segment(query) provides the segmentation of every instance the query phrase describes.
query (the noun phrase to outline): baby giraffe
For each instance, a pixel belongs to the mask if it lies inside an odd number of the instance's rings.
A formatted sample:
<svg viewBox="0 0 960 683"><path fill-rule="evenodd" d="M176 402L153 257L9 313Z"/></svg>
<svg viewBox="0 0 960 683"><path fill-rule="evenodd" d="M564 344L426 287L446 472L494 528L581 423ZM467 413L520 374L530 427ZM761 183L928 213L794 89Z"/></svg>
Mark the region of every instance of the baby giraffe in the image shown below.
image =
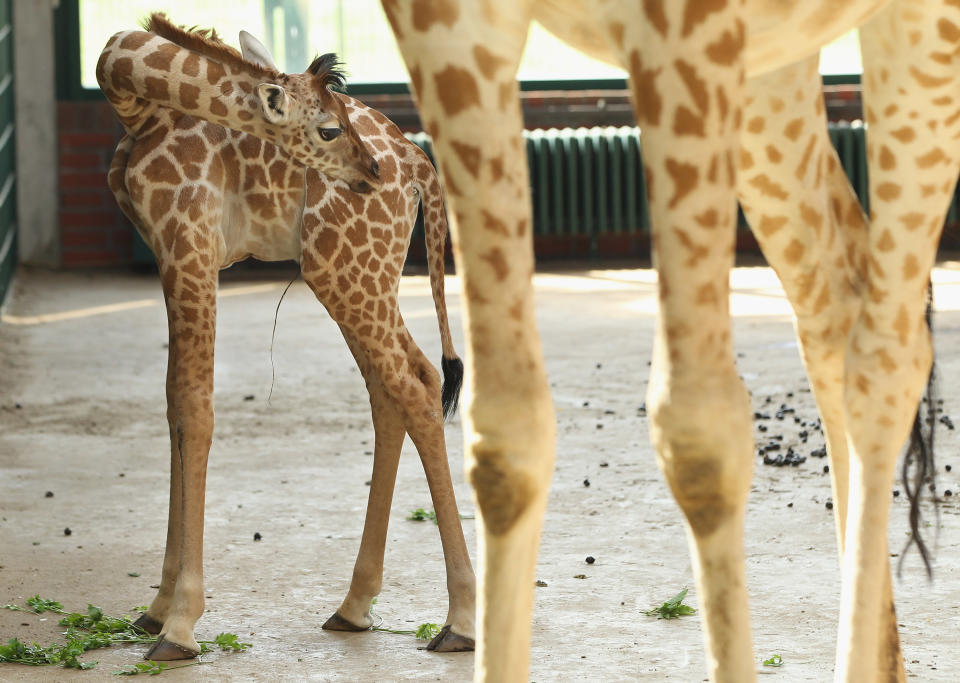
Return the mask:
<svg viewBox="0 0 960 683"><path fill-rule="evenodd" d="M161 636L145 656L155 660L187 659L200 653L193 629L204 609L202 550L206 466L213 433L213 366L218 270L251 256L266 261L297 259L304 279L338 325L366 381L375 431L374 466L363 534L347 598L322 628L336 630L367 630L373 623L368 609L381 587L386 531L402 442L409 433L420 455L435 508L446 564L449 610L444 627L427 648L438 652L474 649L475 580L461 526L446 455L442 420L456 408L464 368L452 345L444 298L444 249L447 226L439 180L430 160L383 115L330 88L344 85L334 55L319 56L302 75L281 74L263 45L243 32L245 56L220 41L214 31L186 31L154 13L143 30L114 34L103 50L97 69L98 82L126 128L109 171L109 184L119 204L156 255L168 314L167 415L171 439L171 493L166 549L159 592L137 625ZM405 328L398 306L398 286L419 202L423 204L431 287L441 332L443 382Z"/></svg>

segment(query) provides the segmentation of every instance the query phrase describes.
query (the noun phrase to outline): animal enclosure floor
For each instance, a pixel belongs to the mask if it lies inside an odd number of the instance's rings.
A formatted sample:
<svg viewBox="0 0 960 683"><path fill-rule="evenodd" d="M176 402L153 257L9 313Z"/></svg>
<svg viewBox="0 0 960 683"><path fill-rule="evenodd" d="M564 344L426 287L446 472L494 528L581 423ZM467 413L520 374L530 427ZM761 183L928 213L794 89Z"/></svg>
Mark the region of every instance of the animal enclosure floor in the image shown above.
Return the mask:
<svg viewBox="0 0 960 683"><path fill-rule="evenodd" d="M206 665L163 674L163 680L466 681L472 677L472 655L428 653L414 637L381 632L341 634L319 629L345 596L359 542L372 462L373 436L364 384L335 325L302 282L295 283L281 306L273 350L274 382L270 353L274 309L285 283L248 276L221 282L216 363L216 425L207 485L205 558L207 609L196 630L202 640L228 630L254 646L244 654L205 654ZM89 602L117 615L149 602L159 581L167 512L169 448L165 411L166 319L157 277L110 273L57 273L21 268L0 328L0 603L21 603L34 594L59 600L70 611L84 611ZM580 270L547 271L536 276L538 316L558 420L558 452L538 567L531 664L531 681L604 680L696 681L705 679L699 615L664 622L642 614L689 585L688 605L698 606L681 518L657 469L642 413L657 298L652 270ZM807 460L796 467L768 467L757 457L747 524L747 552L754 648L758 671L784 681L824 681L832 678L839 585L827 462L810 454L822 445L786 302L770 269L739 267L732 277L738 367L763 418L754 425L758 447L784 437L770 458L792 449ZM927 537L936 547L935 580L929 584L914 551L895 585L907 671L918 681L955 681L960 667L960 509L956 495L944 498L939 522L929 506ZM410 629L425 621L442 623L447 607L441 549L436 525L406 520L411 510L432 507L416 452L408 440L404 447L388 538L383 589L375 609L388 629ZM960 423L960 264L944 262L937 271L936 343L945 414ZM110 672L142 659L144 645L90 652L98 667L84 672L0 664L1 681L115 680ZM437 325L426 276L409 276L401 284L401 310L416 340L435 364L441 359ZM13 638L47 645L60 637L56 617L0 610L0 643ZM939 424L938 490L960 494L959 435ZM463 477L461 421L455 417L446 428L449 456L462 514L472 515L474 506ZM906 539L907 505L903 494L893 500L890 553L900 553ZM447 277L447 294L457 348L463 354L459 280ZM471 553L475 552L474 520L463 521ZM775 653L784 659L780 669L760 665Z"/></svg>

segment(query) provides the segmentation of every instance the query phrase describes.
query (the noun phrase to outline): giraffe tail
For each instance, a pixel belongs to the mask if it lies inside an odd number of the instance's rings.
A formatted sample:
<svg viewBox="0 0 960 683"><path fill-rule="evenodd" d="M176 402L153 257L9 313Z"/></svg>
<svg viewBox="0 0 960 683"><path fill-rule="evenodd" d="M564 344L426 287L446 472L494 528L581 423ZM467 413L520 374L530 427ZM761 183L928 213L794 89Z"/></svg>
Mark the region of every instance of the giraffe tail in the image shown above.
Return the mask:
<svg viewBox="0 0 960 683"><path fill-rule="evenodd" d="M444 290L444 267L447 232L448 228L441 187L437 173L427 156L418 149L420 161L428 166L425 180L419 183L424 220L426 251L431 289L437 315L441 339L442 353L441 367L443 376L443 384L441 397L444 419L456 413L463 381L464 369L463 363L457 354L453 344L447 312Z"/></svg>
<svg viewBox="0 0 960 683"><path fill-rule="evenodd" d="M926 386L925 394L918 406L907 450L902 463L901 478L910 506L909 515L910 535L898 562L898 574L902 571L904 557L912 545L916 545L926 570L928 578L932 579L932 559L930 550L921 535L923 524L921 509L924 488L928 487L933 494L932 501L938 521L940 517L939 499L936 494L936 469L934 449L934 439L939 405L934 363L931 367ZM931 279L928 283L925 321L931 336L932 344L933 288ZM926 415L924 418L924 405L926 405Z"/></svg>

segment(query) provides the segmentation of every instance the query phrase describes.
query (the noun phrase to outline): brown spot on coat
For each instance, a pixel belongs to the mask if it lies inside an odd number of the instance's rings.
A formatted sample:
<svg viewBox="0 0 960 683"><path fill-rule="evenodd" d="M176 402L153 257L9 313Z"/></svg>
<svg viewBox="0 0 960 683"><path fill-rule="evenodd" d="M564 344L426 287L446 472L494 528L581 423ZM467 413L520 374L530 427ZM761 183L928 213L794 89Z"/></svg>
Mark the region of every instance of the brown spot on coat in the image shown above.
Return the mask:
<svg viewBox="0 0 960 683"><path fill-rule="evenodd" d="M198 87L185 82L181 82L179 88L179 95L182 106L188 109L195 109L199 107L199 98L200 90Z"/></svg>
<svg viewBox="0 0 960 683"><path fill-rule="evenodd" d="M937 27L939 35L945 41L953 43L960 41L960 28L946 18L940 18L937 22Z"/></svg>
<svg viewBox="0 0 960 683"><path fill-rule="evenodd" d="M725 66L730 66L734 64L739 57L743 49L746 38L746 33L744 25L739 19L736 23L737 27L736 34L729 30L725 30L719 39L712 43L708 44L705 51L709 59L715 63Z"/></svg>
<svg viewBox="0 0 960 683"><path fill-rule="evenodd" d="M454 150L465 167L474 178L478 177L481 161L481 150L476 146L452 140L451 144Z"/></svg>
<svg viewBox="0 0 960 683"><path fill-rule="evenodd" d="M791 265L795 265L799 263L805 252L805 248L802 242L793 238L785 249L783 255L787 263Z"/></svg>
<svg viewBox="0 0 960 683"><path fill-rule="evenodd" d="M817 298L814 303L812 311L812 316L819 316L831 302L831 296L829 283L824 283Z"/></svg>
<svg viewBox="0 0 960 683"><path fill-rule="evenodd" d="M684 84L701 114L706 114L709 103L709 96L705 81L698 77L695 66L681 59L676 59L674 65Z"/></svg>
<svg viewBox="0 0 960 683"><path fill-rule="evenodd" d="M800 215L804 223L813 229L818 239L821 232L823 221L823 215L814 208L804 202L800 202L799 207Z"/></svg>
<svg viewBox="0 0 960 683"><path fill-rule="evenodd" d="M226 76L226 73L224 69L218 62L212 61L207 61L207 80L209 84L214 85Z"/></svg>
<svg viewBox="0 0 960 683"><path fill-rule="evenodd" d="M114 61L111 76L111 83L114 89L122 92L135 93L136 90L130 77L133 72L133 61L128 57L119 58Z"/></svg>
<svg viewBox="0 0 960 683"><path fill-rule="evenodd" d="M165 72L169 72L174 57L180 52L180 48L176 45L172 43L164 43L159 46L158 49L143 59L143 63L147 66Z"/></svg>
<svg viewBox="0 0 960 683"><path fill-rule="evenodd" d="M715 307L719 304L719 298L715 286L711 281L699 287L697 291L696 303L700 305Z"/></svg>
<svg viewBox="0 0 960 683"><path fill-rule="evenodd" d="M898 198L901 193L901 186L898 184L890 182L886 182L878 185L876 189L876 193L879 198L886 201L892 201Z"/></svg>
<svg viewBox="0 0 960 683"><path fill-rule="evenodd" d="M339 235L335 229L327 227L323 227L317 235L313 243L321 258L329 262L333 258L340 240Z"/></svg>
<svg viewBox="0 0 960 683"><path fill-rule="evenodd" d="M796 141L802 133L804 124L804 118L795 118L789 122L785 127L783 133L786 137L792 141Z"/></svg>
<svg viewBox="0 0 960 683"><path fill-rule="evenodd" d="M485 209L481 210L484 228L492 232L505 236L509 236L510 234L506 224L500 219Z"/></svg>
<svg viewBox="0 0 960 683"><path fill-rule="evenodd" d="M415 94L422 95L423 91L423 86L422 73L418 65L412 65L409 69L411 80Z"/></svg>
<svg viewBox="0 0 960 683"><path fill-rule="evenodd" d="M926 217L925 214L917 212L910 212L899 217L899 219L909 231L914 231L922 225Z"/></svg>
<svg viewBox="0 0 960 683"><path fill-rule="evenodd" d="M414 0L412 8L412 23L417 32L427 32L434 24L441 23L451 28L459 17L459 5L453 0Z"/></svg>
<svg viewBox="0 0 960 683"><path fill-rule="evenodd" d="M699 177L699 172L695 165L684 163L668 157L664 165L674 184L674 193L668 204L669 208L673 208L691 192L694 190L698 183Z"/></svg>
<svg viewBox="0 0 960 683"><path fill-rule="evenodd" d="M637 111L638 122L642 125L659 125L662 106L662 100L656 86L656 80L661 71L660 68L648 70L643 68L643 63L639 51L635 49L630 53L630 73L634 96L634 105Z"/></svg>
<svg viewBox="0 0 960 683"><path fill-rule="evenodd" d="M757 229L764 237L770 237L783 228L788 222L788 218L785 216L774 216L762 215Z"/></svg>
<svg viewBox="0 0 960 683"><path fill-rule="evenodd" d="M624 46L625 25L619 21L613 21L608 24L608 29L612 38L619 49L622 50Z"/></svg>
<svg viewBox="0 0 960 683"><path fill-rule="evenodd" d="M201 61L199 56L195 53L190 53L183 62L181 69L184 74L191 77L195 77L199 75Z"/></svg>
<svg viewBox="0 0 960 683"><path fill-rule="evenodd" d="M446 115L452 116L472 107L481 105L479 91L475 77L468 70L450 65L434 75L435 86L437 90L438 97Z"/></svg>
<svg viewBox="0 0 960 683"><path fill-rule="evenodd" d="M887 145L881 145L878 160L881 169L886 170L893 170L896 166L896 158Z"/></svg>
<svg viewBox="0 0 960 683"><path fill-rule="evenodd" d="M509 274L510 270L503 252L499 247L494 247L486 253L481 255L481 258L489 264L495 272L497 280L502 282Z"/></svg>
<svg viewBox="0 0 960 683"><path fill-rule="evenodd" d="M917 166L922 169L929 168L941 162L949 162L949 159L940 147L935 147L925 154L917 157L916 160Z"/></svg>
<svg viewBox="0 0 960 683"><path fill-rule="evenodd" d="M772 197L781 200L785 200L789 195L783 187L771 179L765 174L759 174L748 181L748 184L756 188L764 197Z"/></svg>
<svg viewBox="0 0 960 683"><path fill-rule="evenodd" d="M368 219L373 222L385 224L389 224L392 222L390 217L379 198L374 197L368 201L366 213Z"/></svg>
<svg viewBox="0 0 960 683"><path fill-rule="evenodd" d="M226 118L228 114L228 110L225 104L221 100L214 98L210 100L209 108L210 112L215 116L223 117Z"/></svg>
<svg viewBox="0 0 960 683"><path fill-rule="evenodd" d="M711 208L698 215L694 216L694 220L702 227L707 228L713 228L717 226L719 222L719 217L718 212L713 208Z"/></svg>
<svg viewBox="0 0 960 683"><path fill-rule="evenodd" d="M244 135L237 146L241 154L244 159L252 159L257 157L261 154L262 144L260 139L252 135Z"/></svg>
<svg viewBox="0 0 960 683"><path fill-rule="evenodd" d="M643 9L647 18L658 33L665 38L667 37L668 24L664 7L664 0L643 0Z"/></svg>
<svg viewBox="0 0 960 683"><path fill-rule="evenodd" d="M120 42L119 47L122 49L127 50L136 51L149 41L153 36L148 33L139 31L128 33Z"/></svg>
<svg viewBox="0 0 960 683"><path fill-rule="evenodd" d="M168 189L156 189L151 193L149 210L151 221L155 224L170 210L173 199L173 191Z"/></svg>
<svg viewBox="0 0 960 683"><path fill-rule="evenodd" d="M904 126L900 128L892 131L889 133L899 141L905 144L913 141L916 136L915 131L910 127Z"/></svg>
<svg viewBox="0 0 960 683"><path fill-rule="evenodd" d="M888 252L893 250L896 246L896 244L889 229L884 229L884 230L876 244L877 249L882 252Z"/></svg>
<svg viewBox="0 0 960 683"><path fill-rule="evenodd" d="M705 126L703 118L698 116L685 106L681 105L675 111L673 126L673 131L676 136L686 136L705 137Z"/></svg>
<svg viewBox="0 0 960 683"><path fill-rule="evenodd" d="M175 166L165 156L157 156L148 164L144 170L145 177L152 182L156 183L179 184L182 180Z"/></svg>
<svg viewBox="0 0 960 683"><path fill-rule="evenodd" d="M507 60L503 59L492 52L482 45L477 44L472 50L474 58L482 74L488 79L493 79L498 69L507 64Z"/></svg>
<svg viewBox="0 0 960 683"><path fill-rule="evenodd" d="M920 270L919 262L913 253L907 253L904 258L903 267L903 280L908 281L916 277Z"/></svg>
<svg viewBox="0 0 960 683"><path fill-rule="evenodd" d="M938 77L932 76L923 72L912 65L909 68L909 72L921 87L930 88L940 87L949 83L953 80L953 76Z"/></svg>
<svg viewBox="0 0 960 683"><path fill-rule="evenodd" d="M697 25L706 21L707 17L711 14L721 11L727 7L727 0L688 0L685 5L681 35L683 38L689 36Z"/></svg>
<svg viewBox="0 0 960 683"><path fill-rule="evenodd" d="M909 317L905 305L901 304L898 310L898 313L893 326L894 331L898 334L899 341L901 346L907 346L909 335L910 326Z"/></svg>
<svg viewBox="0 0 960 683"><path fill-rule="evenodd" d="M498 181L504 176L504 161L502 155L489 160L491 179L494 183Z"/></svg>

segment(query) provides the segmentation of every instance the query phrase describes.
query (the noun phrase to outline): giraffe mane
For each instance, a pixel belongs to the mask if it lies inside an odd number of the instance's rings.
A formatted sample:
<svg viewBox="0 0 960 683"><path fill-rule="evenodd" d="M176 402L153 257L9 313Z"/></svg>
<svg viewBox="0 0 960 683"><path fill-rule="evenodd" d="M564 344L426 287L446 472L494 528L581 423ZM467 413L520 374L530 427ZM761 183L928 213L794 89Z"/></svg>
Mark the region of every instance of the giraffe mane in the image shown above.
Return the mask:
<svg viewBox="0 0 960 683"><path fill-rule="evenodd" d="M180 46L267 81L278 81L283 74L276 70L244 59L240 52L222 40L214 28L204 29L196 27L188 28L174 24L164 12L153 12L143 23L145 30L156 34ZM345 79L338 57L332 53L328 53L314 59L307 71L318 79L322 87L345 88Z"/></svg>
<svg viewBox="0 0 960 683"><path fill-rule="evenodd" d="M275 81L281 76L279 71L245 60L238 50L222 41L214 29L187 28L173 24L164 12L154 12L144 21L143 26L146 31L153 33L182 47L266 80Z"/></svg>

